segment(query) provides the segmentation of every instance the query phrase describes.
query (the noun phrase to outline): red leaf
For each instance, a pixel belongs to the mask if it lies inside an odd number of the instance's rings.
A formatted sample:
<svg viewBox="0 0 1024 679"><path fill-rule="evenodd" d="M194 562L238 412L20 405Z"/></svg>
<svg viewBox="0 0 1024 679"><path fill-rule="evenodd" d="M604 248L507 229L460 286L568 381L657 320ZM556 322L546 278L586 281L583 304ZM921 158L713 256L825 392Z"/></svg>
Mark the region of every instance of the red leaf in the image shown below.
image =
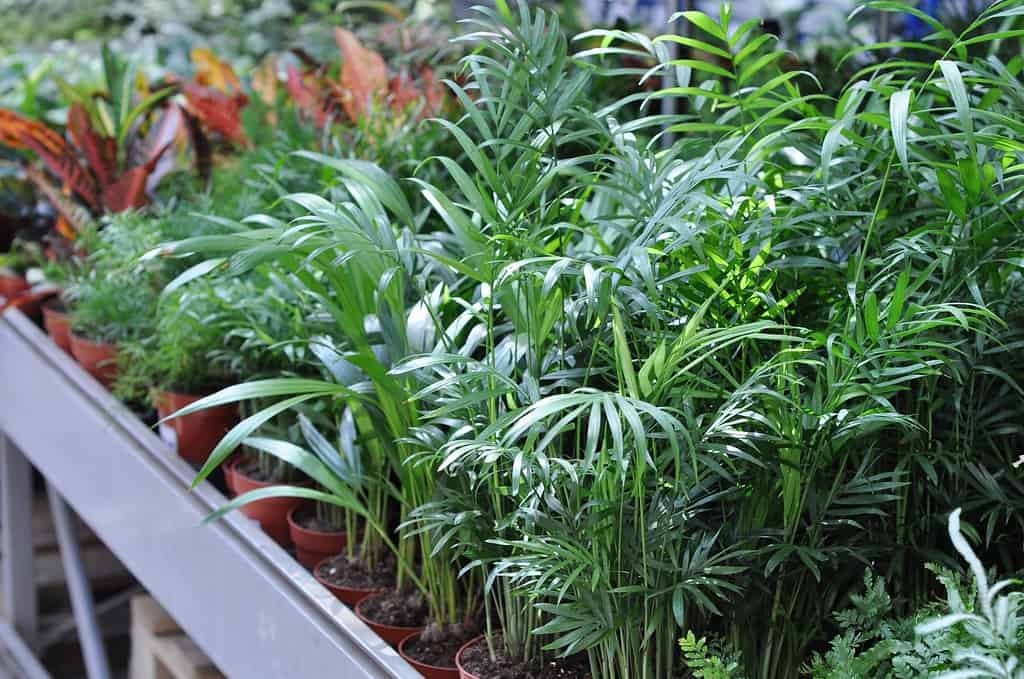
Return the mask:
<svg viewBox="0 0 1024 679"><path fill-rule="evenodd" d="M173 137L161 147L152 151L149 159L145 164L131 168L121 175L116 182L104 188L103 193L103 203L108 212L120 212L130 209L139 209L150 203L146 192L148 180L165 152L172 146L174 141Z"/></svg>
<svg viewBox="0 0 1024 679"><path fill-rule="evenodd" d="M68 146L64 156L56 156L38 140L34 137L25 136L22 140L26 147L36 152L50 170L72 188L87 205L96 211L99 207L96 182L92 175L81 165Z"/></svg>
<svg viewBox="0 0 1024 679"><path fill-rule="evenodd" d="M403 66L400 70L399 74L392 79L390 87L391 92L390 99L391 108L397 112L403 113L416 104L423 98L423 94L416 86L413 82L407 67Z"/></svg>
<svg viewBox="0 0 1024 679"><path fill-rule="evenodd" d="M76 103L71 106L68 115L68 129L74 142L83 153L90 168L99 182L100 186L106 186L113 180L117 172L117 153L116 140L99 134L94 130L88 113L80 103Z"/></svg>
<svg viewBox="0 0 1024 679"><path fill-rule="evenodd" d="M242 123L241 112L249 99L243 94L228 95L213 88L187 83L184 89L190 111L203 122L208 129L219 134L233 143L244 145L248 142Z"/></svg>
<svg viewBox="0 0 1024 679"><path fill-rule="evenodd" d="M430 67L424 67L421 73L422 85L426 102L420 117L440 116L447 100L447 91L443 82L436 80L434 72Z"/></svg>
<svg viewBox="0 0 1024 679"><path fill-rule="evenodd" d="M116 213L131 209L137 209L145 206L149 202L146 193L146 183L152 168L147 166L139 166L130 169L122 174L118 180L104 188L103 195L103 202L108 212Z"/></svg>
<svg viewBox="0 0 1024 679"><path fill-rule="evenodd" d="M386 99L388 92L388 75L386 63L380 54L370 49L363 47L354 34L342 28L335 28L335 37L344 57L341 72L342 102L351 121L356 123L365 118L374 102Z"/></svg>
<svg viewBox="0 0 1024 679"><path fill-rule="evenodd" d="M23 140L27 137L36 139L51 155L58 156L66 154L69 148L67 143L62 136L42 123L25 117L9 109L0 109L0 142L14 149L28 149Z"/></svg>
<svg viewBox="0 0 1024 679"><path fill-rule="evenodd" d="M290 96L298 109L303 116L315 120L318 127L324 127L329 119L330 107L320 87L315 87L309 83L311 78L293 66L289 66L286 86Z"/></svg>
<svg viewBox="0 0 1024 679"><path fill-rule="evenodd" d="M92 221L91 215L86 209L74 201L66 191L62 191L52 184L42 170L30 166L26 168L26 175L29 179L46 198L60 215L57 225L58 232L72 240L76 233L81 233L87 230Z"/></svg>

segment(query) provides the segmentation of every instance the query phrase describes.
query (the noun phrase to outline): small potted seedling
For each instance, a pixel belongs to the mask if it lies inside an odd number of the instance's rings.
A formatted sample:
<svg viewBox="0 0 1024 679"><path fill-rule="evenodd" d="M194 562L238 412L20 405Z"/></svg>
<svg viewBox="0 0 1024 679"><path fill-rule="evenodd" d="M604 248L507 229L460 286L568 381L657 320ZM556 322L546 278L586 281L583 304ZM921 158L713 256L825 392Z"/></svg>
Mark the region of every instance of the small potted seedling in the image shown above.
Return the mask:
<svg viewBox="0 0 1024 679"><path fill-rule="evenodd" d="M232 362L226 358L223 350L233 312L230 301L221 297L214 282L204 281L198 284L163 295L159 304L153 333L125 343L122 349L124 359L116 393L123 398L139 397L148 398L162 420L163 434L168 432L179 455L192 464L202 464L221 439L238 421L238 409L233 404L204 410L186 416L169 418L172 414L227 385L234 383L237 379Z"/></svg>
<svg viewBox="0 0 1024 679"><path fill-rule="evenodd" d="M156 292L127 271L94 269L84 275L76 278L67 291L67 297L72 303L70 345L72 354L85 370L108 388L112 388L118 376L119 344L147 335L151 331L156 305Z"/></svg>
<svg viewBox="0 0 1024 679"><path fill-rule="evenodd" d="M26 277L28 264L19 253L13 251L0 255L0 295L11 301L18 295L29 290L31 286Z"/></svg>

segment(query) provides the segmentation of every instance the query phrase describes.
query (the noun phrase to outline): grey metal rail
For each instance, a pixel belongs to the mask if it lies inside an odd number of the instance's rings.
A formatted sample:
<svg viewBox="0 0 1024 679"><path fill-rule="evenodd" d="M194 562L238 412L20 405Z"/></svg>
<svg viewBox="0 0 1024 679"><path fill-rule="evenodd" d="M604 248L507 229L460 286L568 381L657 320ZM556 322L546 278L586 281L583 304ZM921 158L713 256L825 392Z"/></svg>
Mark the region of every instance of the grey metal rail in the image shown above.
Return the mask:
<svg viewBox="0 0 1024 679"><path fill-rule="evenodd" d="M418 678L418 674L251 521L237 512L212 525L200 526L201 519L226 499L208 482L189 490L194 471L125 407L82 370L23 315L15 311L0 315L0 435L6 435L227 676L240 679L293 678L355 679L365 677Z"/></svg>

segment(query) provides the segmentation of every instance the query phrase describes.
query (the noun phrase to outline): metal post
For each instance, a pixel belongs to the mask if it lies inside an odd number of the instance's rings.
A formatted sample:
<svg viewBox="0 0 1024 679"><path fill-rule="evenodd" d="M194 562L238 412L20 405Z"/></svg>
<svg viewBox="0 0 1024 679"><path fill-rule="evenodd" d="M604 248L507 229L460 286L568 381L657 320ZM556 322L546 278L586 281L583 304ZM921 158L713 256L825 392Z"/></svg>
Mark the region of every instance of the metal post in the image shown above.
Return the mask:
<svg viewBox="0 0 1024 679"><path fill-rule="evenodd" d="M15 667L9 667L6 663L0 662L0 678L7 679L8 675L4 673L4 669L17 671L13 679L51 679L50 675L45 669L15 629L7 621L0 620L0 652L5 652L8 657L8 662L13 661Z"/></svg>
<svg viewBox="0 0 1024 679"><path fill-rule="evenodd" d="M2 584L4 616L29 646L35 646L38 614L34 574L34 548L32 530L32 469L28 461L3 432L0 432L0 527L0 549L2 553Z"/></svg>
<svg viewBox="0 0 1024 679"><path fill-rule="evenodd" d="M89 679L110 679L110 671L101 632L97 620L90 587L82 561L77 538L69 509L63 499L52 485L47 481L47 491L61 555L63 567L78 631L79 640Z"/></svg>

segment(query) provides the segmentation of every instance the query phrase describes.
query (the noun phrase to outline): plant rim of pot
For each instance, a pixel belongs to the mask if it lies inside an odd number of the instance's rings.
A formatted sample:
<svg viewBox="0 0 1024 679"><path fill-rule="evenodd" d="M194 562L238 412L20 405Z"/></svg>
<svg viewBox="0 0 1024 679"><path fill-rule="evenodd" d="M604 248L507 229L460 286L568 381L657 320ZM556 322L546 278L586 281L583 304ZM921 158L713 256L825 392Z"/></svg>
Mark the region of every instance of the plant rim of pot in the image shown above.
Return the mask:
<svg viewBox="0 0 1024 679"><path fill-rule="evenodd" d="M456 652L456 660L453 660L453 664L449 666L441 665L434 665L417 660L411 656L406 650L406 645L411 641L419 637L423 632L416 632L404 638L399 644L398 649L400 656L415 668L418 669L422 667L428 670L434 670L446 672L459 672L456 662L459 651Z"/></svg>
<svg viewBox="0 0 1024 679"><path fill-rule="evenodd" d="M379 636L393 646L398 646L406 637L420 632L425 629L425 625L409 626L388 624L375 620L366 614L363 609L369 602L379 597L384 597L396 592L390 589L369 595L363 598L355 605L354 610L358 618Z"/></svg>
<svg viewBox="0 0 1024 679"><path fill-rule="evenodd" d="M288 523L298 531L315 535L319 537L335 536L345 534L347 534L347 530L343 527L332 531L321 531L304 527L294 518L297 513L301 511L309 508L309 501L300 504L290 510L288 514Z"/></svg>
<svg viewBox="0 0 1024 679"><path fill-rule="evenodd" d="M337 554L323 559L316 563L312 570L312 573L315 579L337 597L354 608L362 600L376 594L385 593L394 588L389 586L365 588L340 585L331 582L320 574L321 567L337 558ZM355 595L350 597L351 601L341 597L340 591L350 592Z"/></svg>
<svg viewBox="0 0 1024 679"><path fill-rule="evenodd" d="M463 653L471 647L481 643L485 643L488 637L488 634L481 634L465 642L457 651L455 657L455 661L456 667L460 673L460 676L464 676L469 679L481 679L479 676L471 672L462 665L462 659Z"/></svg>

